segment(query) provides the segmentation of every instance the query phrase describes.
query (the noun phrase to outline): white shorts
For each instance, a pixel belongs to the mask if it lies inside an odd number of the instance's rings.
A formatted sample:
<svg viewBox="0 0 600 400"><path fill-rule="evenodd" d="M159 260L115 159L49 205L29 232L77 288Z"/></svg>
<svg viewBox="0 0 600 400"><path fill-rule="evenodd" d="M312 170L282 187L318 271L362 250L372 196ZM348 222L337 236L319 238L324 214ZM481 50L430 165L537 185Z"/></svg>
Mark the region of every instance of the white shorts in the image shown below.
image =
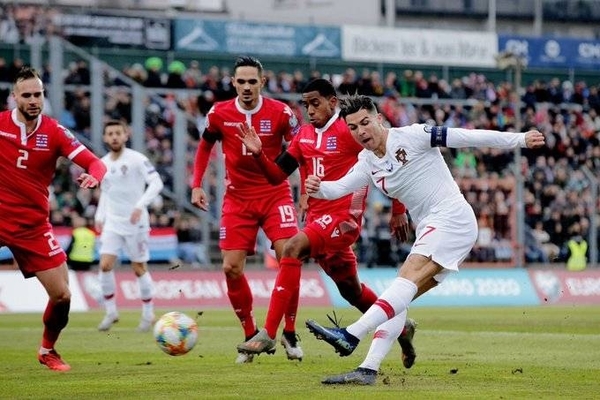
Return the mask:
<svg viewBox="0 0 600 400"><path fill-rule="evenodd" d="M478 231L477 221L472 208L466 202L462 206L459 202L456 208L448 212L436 212L425 217L416 228L416 239L409 253L427 256L444 268L442 272L435 276L436 281L442 282L449 273L458 271L460 265L467 257L476 242Z"/></svg>
<svg viewBox="0 0 600 400"><path fill-rule="evenodd" d="M143 263L148 261L150 258L148 243L149 237L149 231L145 230L129 235L122 235L112 231L103 230L100 237L100 242L99 251L100 255L105 254L118 256L120 254L120 250L123 250L128 257L130 261Z"/></svg>

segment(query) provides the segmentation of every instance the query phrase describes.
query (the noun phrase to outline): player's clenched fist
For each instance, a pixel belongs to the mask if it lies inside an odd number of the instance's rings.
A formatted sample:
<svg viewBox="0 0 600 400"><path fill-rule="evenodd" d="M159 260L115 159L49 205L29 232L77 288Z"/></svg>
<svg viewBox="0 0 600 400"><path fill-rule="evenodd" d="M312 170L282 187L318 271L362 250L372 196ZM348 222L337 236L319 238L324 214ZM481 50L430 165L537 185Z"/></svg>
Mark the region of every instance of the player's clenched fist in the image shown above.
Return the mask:
<svg viewBox="0 0 600 400"><path fill-rule="evenodd" d="M314 175L308 175L305 181L305 183L306 193L310 195L315 193L319 191L321 180L320 178Z"/></svg>

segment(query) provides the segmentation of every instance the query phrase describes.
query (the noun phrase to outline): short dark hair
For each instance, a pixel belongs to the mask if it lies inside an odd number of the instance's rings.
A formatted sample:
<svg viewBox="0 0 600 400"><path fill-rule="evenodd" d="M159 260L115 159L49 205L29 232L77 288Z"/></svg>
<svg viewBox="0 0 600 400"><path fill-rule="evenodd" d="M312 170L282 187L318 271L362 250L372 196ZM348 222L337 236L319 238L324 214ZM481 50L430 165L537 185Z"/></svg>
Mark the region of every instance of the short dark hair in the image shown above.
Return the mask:
<svg viewBox="0 0 600 400"><path fill-rule="evenodd" d="M378 111L374 101L368 96L355 94L342 98L339 103L340 113L340 117L345 119L347 115L355 113L362 109L364 109L371 113L377 113Z"/></svg>
<svg viewBox="0 0 600 400"><path fill-rule="evenodd" d="M107 128L113 126L122 126L125 131L127 130L127 126L126 125L123 121L114 119L110 120L108 120L104 125L103 133L105 133Z"/></svg>
<svg viewBox="0 0 600 400"><path fill-rule="evenodd" d="M302 93L307 93L317 91L321 97L322 96L326 98L337 96L336 91L332 83L326 79L320 78L310 80L302 90Z"/></svg>
<svg viewBox="0 0 600 400"><path fill-rule="evenodd" d="M259 75L262 75L263 71L263 67L260 61L256 58L249 56L239 56L236 60L235 64L234 65L233 72L234 76L237 69L237 68L242 67L253 67L257 69L259 73Z"/></svg>
<svg viewBox="0 0 600 400"><path fill-rule="evenodd" d="M18 82L29 79L36 78L41 80L41 78L39 74L35 69L28 66L24 66L17 72L13 80L13 84L16 84Z"/></svg>

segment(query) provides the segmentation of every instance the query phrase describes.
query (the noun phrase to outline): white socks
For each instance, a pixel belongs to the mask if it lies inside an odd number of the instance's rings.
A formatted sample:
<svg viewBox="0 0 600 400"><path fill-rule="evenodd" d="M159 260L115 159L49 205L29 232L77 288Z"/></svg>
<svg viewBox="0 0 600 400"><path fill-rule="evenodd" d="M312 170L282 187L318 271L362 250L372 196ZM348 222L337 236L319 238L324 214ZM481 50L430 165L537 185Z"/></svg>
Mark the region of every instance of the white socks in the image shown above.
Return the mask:
<svg viewBox="0 0 600 400"><path fill-rule="evenodd" d="M114 270L105 272L100 270L99 278L107 316L108 315L118 315L115 295L116 283ZM154 312L152 299L154 294L154 287L152 278L148 270L141 276L137 278L138 286L142 303L142 316L146 319L154 319Z"/></svg>
<svg viewBox="0 0 600 400"><path fill-rule="evenodd" d="M102 293L104 299L104 303L106 314L112 315L116 315L117 311L115 295L116 284L114 270L106 271L100 270L99 277Z"/></svg>
<svg viewBox="0 0 600 400"><path fill-rule="evenodd" d="M392 283L382 294L377 300L357 321L346 328L348 332L359 339L363 339L366 335L377 327L407 309L417 292L417 287L413 282L401 277L397 277Z"/></svg>
<svg viewBox="0 0 600 400"><path fill-rule="evenodd" d="M143 318L149 320L154 318L153 304L152 300L154 293L154 287L152 278L149 271L146 271L145 273L137 278L140 293L140 297L142 301L142 314Z"/></svg>
<svg viewBox="0 0 600 400"><path fill-rule="evenodd" d="M381 363L393 345L397 340L403 330L407 315L407 310L404 310L393 318L378 326L376 330L367 355L363 362L359 367L378 371Z"/></svg>

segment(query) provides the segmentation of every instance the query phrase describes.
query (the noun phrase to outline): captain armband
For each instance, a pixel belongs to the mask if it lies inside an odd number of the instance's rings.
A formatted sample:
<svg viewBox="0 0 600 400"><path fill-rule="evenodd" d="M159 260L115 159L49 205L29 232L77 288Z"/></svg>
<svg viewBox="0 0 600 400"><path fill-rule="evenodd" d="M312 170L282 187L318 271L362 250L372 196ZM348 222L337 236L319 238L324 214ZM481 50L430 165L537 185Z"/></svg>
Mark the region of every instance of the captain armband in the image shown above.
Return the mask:
<svg viewBox="0 0 600 400"><path fill-rule="evenodd" d="M444 126L426 126L425 129L426 132L430 133L430 143L431 147L447 147L447 132L448 128Z"/></svg>
<svg viewBox="0 0 600 400"><path fill-rule="evenodd" d="M299 165L297 160L290 154L286 151L277 156L275 162L288 176L292 173L297 169Z"/></svg>

